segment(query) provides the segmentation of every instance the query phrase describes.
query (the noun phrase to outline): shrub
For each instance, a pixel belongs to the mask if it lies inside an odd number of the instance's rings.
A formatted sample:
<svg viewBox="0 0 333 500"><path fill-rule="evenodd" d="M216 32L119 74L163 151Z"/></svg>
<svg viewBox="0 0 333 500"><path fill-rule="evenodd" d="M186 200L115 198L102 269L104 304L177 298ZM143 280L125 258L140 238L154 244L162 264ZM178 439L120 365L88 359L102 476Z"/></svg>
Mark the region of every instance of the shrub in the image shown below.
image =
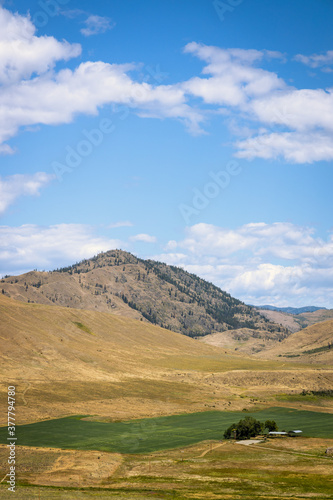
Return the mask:
<svg viewBox="0 0 333 500"><path fill-rule="evenodd" d="M252 417L247 417L242 419L236 424L232 424L224 433L224 438L229 439L232 437L236 437L238 439L247 439L255 436L263 432L265 426L259 421Z"/></svg>

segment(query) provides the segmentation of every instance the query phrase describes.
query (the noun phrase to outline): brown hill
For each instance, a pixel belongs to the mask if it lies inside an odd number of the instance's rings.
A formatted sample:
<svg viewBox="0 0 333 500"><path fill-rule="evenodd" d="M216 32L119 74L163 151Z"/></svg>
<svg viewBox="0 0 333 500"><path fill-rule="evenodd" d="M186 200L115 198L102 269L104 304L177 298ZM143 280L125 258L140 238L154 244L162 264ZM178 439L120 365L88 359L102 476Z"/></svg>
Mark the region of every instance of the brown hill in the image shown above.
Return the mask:
<svg viewBox="0 0 333 500"><path fill-rule="evenodd" d="M192 337L206 335L213 332L247 328L260 332L264 330L269 337L280 341L290 333L285 328L270 322L252 307L246 305L210 283L179 268L150 260L142 260L126 252L117 250L107 252L69 267L50 272L40 272L34 271L17 277L6 277L0 281L3 295L25 302L54 305L112 313L136 319L141 319L160 326Z"/></svg>
<svg viewBox="0 0 333 500"><path fill-rule="evenodd" d="M331 386L333 372L327 369L323 379L323 371L291 363L286 366L279 361L268 361L248 358L206 345L194 339L143 322L106 313L19 302L0 295L0 340L1 344L0 385L0 399L5 404L8 384L16 386L17 423L71 414L83 414L98 415L113 419L197 411L209 409L240 409L255 404L252 399L254 393L260 405L265 404L265 397L270 394L306 389L326 389ZM5 425L4 414L0 425Z"/></svg>
<svg viewBox="0 0 333 500"><path fill-rule="evenodd" d="M264 351L276 345L279 339L276 339L266 331L254 330L246 328L241 328L236 330L231 330L223 332L216 332L206 336L200 337L200 341L206 344L218 347L230 349L246 355L251 355L261 351Z"/></svg>
<svg viewBox="0 0 333 500"><path fill-rule="evenodd" d="M259 353L258 356L264 358L274 358L278 357L284 359L292 358L296 361L311 363L321 363L329 365L333 365L333 320L329 320L312 325L293 334L270 349Z"/></svg>

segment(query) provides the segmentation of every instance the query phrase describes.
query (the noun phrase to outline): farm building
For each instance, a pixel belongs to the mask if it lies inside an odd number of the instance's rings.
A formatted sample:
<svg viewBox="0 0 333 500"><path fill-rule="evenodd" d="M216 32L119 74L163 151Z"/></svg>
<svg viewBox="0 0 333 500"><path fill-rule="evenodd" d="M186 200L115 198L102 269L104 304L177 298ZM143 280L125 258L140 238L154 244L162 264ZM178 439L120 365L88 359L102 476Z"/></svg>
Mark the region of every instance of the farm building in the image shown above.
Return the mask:
<svg viewBox="0 0 333 500"><path fill-rule="evenodd" d="M288 431L288 436L293 437L294 437L298 436L302 434L302 431L300 430L290 430L292 431Z"/></svg>
<svg viewBox="0 0 333 500"><path fill-rule="evenodd" d="M268 434L268 436L273 437L278 437L285 436L294 437L298 436L302 434L302 431L300 430L292 430L287 432L285 431L270 431Z"/></svg>

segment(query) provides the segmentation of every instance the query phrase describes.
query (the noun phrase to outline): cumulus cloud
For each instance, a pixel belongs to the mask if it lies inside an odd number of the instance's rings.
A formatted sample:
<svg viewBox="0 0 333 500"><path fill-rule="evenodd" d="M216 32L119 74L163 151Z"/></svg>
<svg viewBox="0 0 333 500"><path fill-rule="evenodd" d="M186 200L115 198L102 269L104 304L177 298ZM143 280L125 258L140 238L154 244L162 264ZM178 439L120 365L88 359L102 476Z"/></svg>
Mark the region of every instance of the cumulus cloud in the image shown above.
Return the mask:
<svg viewBox="0 0 333 500"><path fill-rule="evenodd" d="M272 159L283 158L292 163L312 163L318 161L325 161L333 159L333 141L330 135L323 133L307 133L286 132L282 133L265 133L236 142L237 151L234 155L239 158L245 158L251 160L255 158Z"/></svg>
<svg viewBox="0 0 333 500"><path fill-rule="evenodd" d="M27 79L34 75L40 75L52 69L57 61L64 60L66 61L73 57L78 56L81 52L81 46L78 44L70 44L65 41L61 42L57 41L54 37L48 36L39 37L35 35L36 29L30 19L8 11L0 6L0 85L7 85Z"/></svg>
<svg viewBox="0 0 333 500"><path fill-rule="evenodd" d="M200 255L223 258L228 258L233 255L239 254L244 255L245 251L250 253L252 257L272 256L279 258L290 260L301 258L314 256L314 252L320 242L320 248L323 248L321 241L314 239L312 228L299 227L292 224L279 222L274 224L258 223L250 223L242 226L235 230L228 229L204 223L200 223L186 228L186 237L176 245L178 248L185 249L194 255ZM175 243L173 243L173 249L175 249Z"/></svg>
<svg viewBox="0 0 333 500"><path fill-rule="evenodd" d="M130 65L112 65L100 62L87 62L81 64L73 71L66 69L52 76L48 74L41 78L34 79L11 86L2 90L0 97L0 104L2 111L0 122L0 138L2 142L15 135L19 127L39 123L51 125L56 125L73 121L75 114L82 113L96 115L100 107L109 103L121 103L133 108L139 108L145 116L168 117L182 118L195 126L196 122L201 118L183 103L183 95L179 90L168 86L160 86L155 88L146 83L136 83L125 73L134 68Z"/></svg>
<svg viewBox="0 0 333 500"><path fill-rule="evenodd" d="M81 45L58 40L50 36L36 36L36 30L29 16L23 16L11 12L0 6L0 106L2 111L0 119L0 154L14 153L8 142L23 127L31 127L39 124L56 125L72 122L79 113L96 115L100 108L108 104L119 104L133 110L142 118L170 118L182 121L192 134L204 134L203 125L212 114L229 120L233 130L242 130L245 135L242 141L235 141L236 155L250 160L257 157L267 159L280 157L293 163L306 163L332 159L332 149L333 127L331 118L333 109L333 89L297 89L288 85L277 73L264 69L265 61L274 59L283 63L286 57L278 52L263 50L225 49L192 42L185 46L184 52L200 59L204 64L202 74L172 85L152 84L140 81L139 66L132 64L111 64L100 61L84 61L74 69L64 68L57 70L57 65L81 54ZM105 31L111 27L111 20L100 16L88 15L83 33L87 36ZM299 55L295 58L310 65L329 64L333 51L329 51L324 55L303 56ZM68 11L66 15L81 15L83 11ZM133 77L138 70L138 78Z"/></svg>
<svg viewBox="0 0 333 500"><path fill-rule="evenodd" d="M149 234L142 233L130 237L130 240L134 242L137 242L154 243L157 241L156 237L154 236L149 235Z"/></svg>
<svg viewBox="0 0 333 500"><path fill-rule="evenodd" d="M87 27L80 29L81 33L85 36L90 36L98 34L104 33L108 30L113 28L115 24L114 24L110 18L96 15L90 15L84 22Z"/></svg>
<svg viewBox="0 0 333 500"><path fill-rule="evenodd" d="M135 110L140 116L162 118L166 117L180 119L194 132L200 132L199 122L203 119L200 113L192 109L187 103L183 92L179 87L170 85L152 85L145 82L136 82L128 74L137 69L134 64L110 64L99 61L82 63L73 70L67 68L56 72L55 64L59 61L66 61L81 54L81 45L58 41L52 37L43 36L39 37L35 36L35 28L29 17L14 14L0 6L0 81L1 86L0 103L2 111L0 119L0 145L2 153L11 152L9 146L4 143L16 134L20 127L39 124L54 125L71 122L78 113L92 114L96 115L102 106L108 104L123 104Z"/></svg>
<svg viewBox="0 0 333 500"><path fill-rule="evenodd" d="M75 224L62 224L46 227L29 224L17 227L0 226L0 274L18 274L29 271L34 268L43 269L52 269L64 265L70 265L79 260L91 257L102 251L107 251L114 248L123 248L127 245L119 240L96 236L93 228L87 225Z"/></svg>
<svg viewBox="0 0 333 500"><path fill-rule="evenodd" d="M245 107L251 98L268 94L274 90L286 88L286 84L274 73L253 66L253 64L261 60L266 56L264 51L236 49L222 49L192 42L187 45L184 49L185 53L191 53L207 63L202 72L205 75L212 75L206 78L196 77L184 82L183 87L185 91L197 97L201 97L207 104L214 104Z"/></svg>
<svg viewBox="0 0 333 500"><path fill-rule="evenodd" d="M40 194L40 190L56 177L53 175L42 172L38 172L32 175L28 174L18 174L5 177L0 177L0 216L8 209L8 207L12 204L21 196L37 196Z"/></svg>
<svg viewBox="0 0 333 500"><path fill-rule="evenodd" d="M279 157L294 163L311 163L317 161L332 159L333 124L332 120L333 102L333 89L296 89L287 85L276 73L256 67L268 57L278 57L282 60L284 55L267 51L232 49L222 49L192 42L185 47L185 52L195 55L206 63L202 72L205 77L194 77L181 85L185 92L201 98L207 104L220 106L233 112L232 130L242 130L247 132L247 137L242 141L235 141L236 156L250 160L256 158L273 159ZM327 63L331 60L333 52L328 52L324 57L314 56L308 59L308 63L317 65ZM257 126L258 131L243 126L244 118ZM304 56L297 56L296 59L305 61ZM263 126L270 129L262 131Z"/></svg>
<svg viewBox="0 0 333 500"><path fill-rule="evenodd" d="M255 100L251 103L251 107L255 115L262 123L283 125L290 128L300 131L310 131L316 129L326 130L332 132L333 126L331 115L333 108L333 89L324 90L322 89L303 89L299 90L293 89L289 89L288 91Z"/></svg>
<svg viewBox="0 0 333 500"><path fill-rule="evenodd" d="M298 305L311 304L329 307L333 307L333 234L329 235L326 241L316 236L314 228L298 226L290 223L279 222L274 224L258 223L247 224L233 230L208 224L197 224L186 229L185 238L177 242L172 240L163 254L154 256L157 260L162 260L170 264L180 266L193 273L197 274L246 302L255 304L272 303L276 305Z"/></svg>

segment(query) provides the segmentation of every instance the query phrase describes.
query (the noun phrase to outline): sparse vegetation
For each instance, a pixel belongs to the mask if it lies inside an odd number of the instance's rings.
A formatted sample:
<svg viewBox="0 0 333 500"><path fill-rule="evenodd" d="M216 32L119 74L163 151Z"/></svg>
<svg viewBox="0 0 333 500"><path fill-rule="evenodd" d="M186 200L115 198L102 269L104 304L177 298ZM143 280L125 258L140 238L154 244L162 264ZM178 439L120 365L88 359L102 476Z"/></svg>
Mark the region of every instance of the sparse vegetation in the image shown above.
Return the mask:
<svg viewBox="0 0 333 500"><path fill-rule="evenodd" d="M80 322L73 322L77 327L83 331L92 335L93 335L93 332L85 325Z"/></svg>
<svg viewBox="0 0 333 500"><path fill-rule="evenodd" d="M16 293L30 301L80 308L112 312L116 312L133 317L142 318L151 323L191 337L207 336L213 332L220 332L242 328L250 328L254 337L281 340L289 335L288 330L267 320L254 308L247 305L216 286L180 268L155 261L139 259L131 254L120 250L113 250L48 273L34 273L21 279L17 278L17 284L5 280L7 293L15 286L14 298ZM112 304L106 294L112 294L116 297Z"/></svg>
<svg viewBox="0 0 333 500"><path fill-rule="evenodd" d="M259 490L261 500L294 496L300 498L311 496L320 499L329 498L331 477L329 469L331 458L324 456L325 449L333 444L331 414L325 413L330 407L332 371L285 361L264 361L237 356L144 322L99 312L36 304L31 305L12 300L0 294L1 336L5 339L3 352L2 379L6 379L10 367L13 382L17 380L17 400L20 404L19 423L36 422L30 426L17 426L21 441L18 450L20 469L18 479L17 498L90 498L114 498L118 500L147 500L150 496L188 500L196 498L255 498ZM304 433L304 438L278 440L274 443L256 445L251 449L221 439L224 431L231 423L244 418L243 408L247 415L262 422L274 420L283 429L301 428ZM271 391L297 387L306 394L298 394L299 400L284 405L298 407L314 398L317 411L298 411L293 408L267 408L278 399ZM102 293L99 297L125 304L100 277L93 275L88 285ZM192 303L187 310L172 309L183 321L191 317ZM74 413L95 415L84 420L58 417ZM5 444L0 446L1 459L8 454ZM4 442L7 436L5 426L1 431ZM52 293L44 287L44 299ZM20 360L16 368L11 364L13 359ZM0 491L0 496L6 494L3 482ZM85 273L82 285L88 286ZM36 489L33 484L48 485ZM57 291L58 304L63 299ZM96 335L90 337L86 328Z"/></svg>
<svg viewBox="0 0 333 500"><path fill-rule="evenodd" d="M148 500L152 498L167 500L221 499L262 500L275 500L285 498L326 500L331 497L332 469L331 465L332 459L324 457L326 440L297 438L298 439L269 443L266 450L266 445L242 446L229 442L207 441L181 449L169 450L146 454L117 455L103 452L20 449L20 462L22 466L17 490L14 495L18 500L37 499L59 500L64 498L71 500L94 498L121 500ZM7 456L5 448L0 448L1 458L4 462ZM0 496L5 498L5 484L1 483Z"/></svg>
<svg viewBox="0 0 333 500"><path fill-rule="evenodd" d="M325 346L323 346L316 348L308 350L302 352L302 354L313 354L327 351L331 350L333 344L329 343Z"/></svg>

